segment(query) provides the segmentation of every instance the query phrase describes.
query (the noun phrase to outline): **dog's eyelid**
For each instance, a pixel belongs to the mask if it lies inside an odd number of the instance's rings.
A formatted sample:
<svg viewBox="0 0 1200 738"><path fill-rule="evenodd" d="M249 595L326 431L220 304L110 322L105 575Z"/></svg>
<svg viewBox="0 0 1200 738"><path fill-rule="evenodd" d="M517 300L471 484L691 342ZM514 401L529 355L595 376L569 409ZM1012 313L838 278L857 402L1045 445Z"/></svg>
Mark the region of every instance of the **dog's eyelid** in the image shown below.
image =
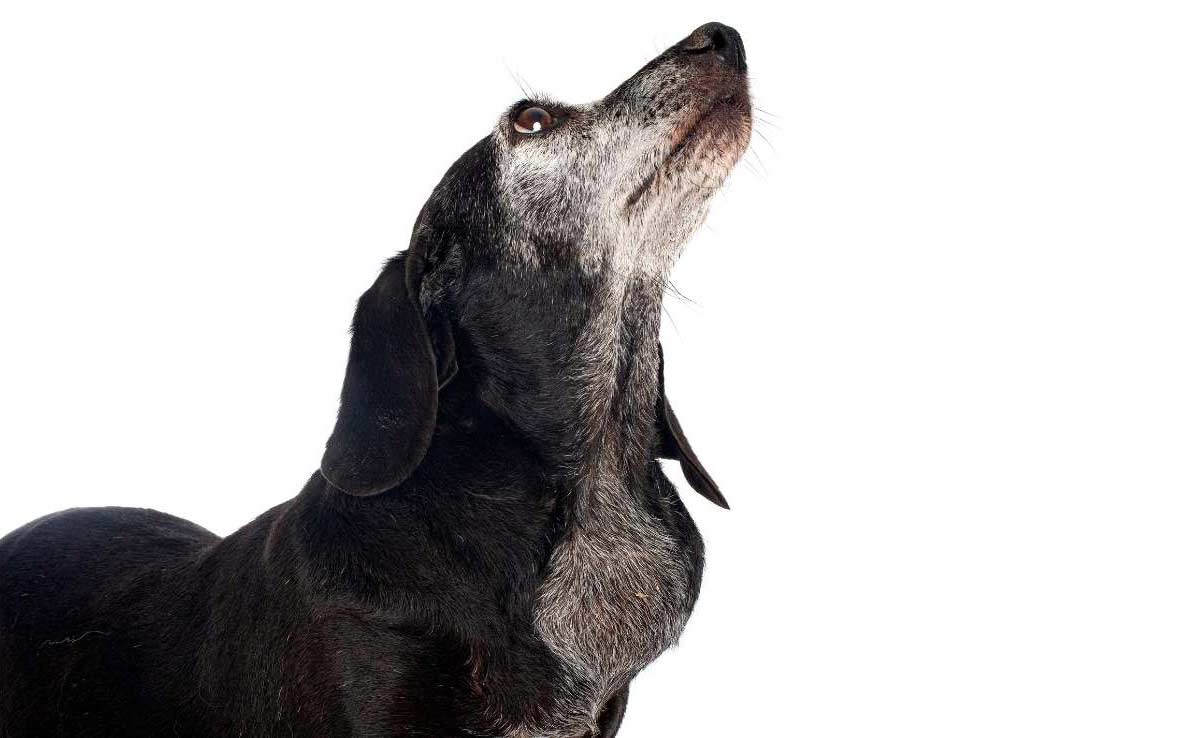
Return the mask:
<svg viewBox="0 0 1200 738"><path fill-rule="evenodd" d="M508 111L509 118L514 118L526 109L533 107L541 108L556 115L565 114L567 105L547 99L535 99L527 98L522 99L511 105Z"/></svg>
<svg viewBox="0 0 1200 738"><path fill-rule="evenodd" d="M560 128L575 117L572 110L567 106L553 102L524 99L511 106L504 120L512 142L523 139L538 138Z"/></svg>
<svg viewBox="0 0 1200 738"><path fill-rule="evenodd" d="M531 104L518 108L510 118L510 122L513 130L522 137L531 137L541 135L561 126L569 117L565 110L558 108L535 104Z"/></svg>

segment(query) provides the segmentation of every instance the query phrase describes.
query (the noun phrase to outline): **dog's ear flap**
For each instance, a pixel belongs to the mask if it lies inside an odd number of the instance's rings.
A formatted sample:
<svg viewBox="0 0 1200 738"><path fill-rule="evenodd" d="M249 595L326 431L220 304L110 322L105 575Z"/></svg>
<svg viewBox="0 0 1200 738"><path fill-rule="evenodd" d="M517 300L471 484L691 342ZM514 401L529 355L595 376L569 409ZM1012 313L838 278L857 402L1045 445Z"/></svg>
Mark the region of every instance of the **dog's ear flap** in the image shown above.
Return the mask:
<svg viewBox="0 0 1200 738"><path fill-rule="evenodd" d="M320 465L322 474L331 485L346 493L358 496L376 495L399 484L410 475L423 458L433 437L438 405L438 392L456 372L453 342L444 319L426 322L418 294L426 262L420 249L412 248L387 262L381 274L359 300L352 325L352 338L337 420Z"/></svg>
<svg viewBox="0 0 1200 738"><path fill-rule="evenodd" d="M707 499L725 509L729 509L729 505L712 478L700 462L686 437L665 393L664 368L661 343L658 348L659 354L659 394L657 412L657 424L660 437L660 452L662 457L679 461L686 479L692 488Z"/></svg>

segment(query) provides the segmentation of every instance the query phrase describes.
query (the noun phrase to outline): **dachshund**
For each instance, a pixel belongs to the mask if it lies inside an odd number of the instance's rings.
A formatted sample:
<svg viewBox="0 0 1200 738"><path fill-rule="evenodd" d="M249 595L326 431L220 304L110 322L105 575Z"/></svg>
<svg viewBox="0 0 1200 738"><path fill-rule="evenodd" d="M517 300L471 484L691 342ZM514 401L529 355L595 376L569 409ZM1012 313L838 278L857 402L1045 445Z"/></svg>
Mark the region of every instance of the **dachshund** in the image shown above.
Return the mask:
<svg viewBox="0 0 1200 738"><path fill-rule="evenodd" d="M447 171L418 216L408 249L391 259L357 304L339 411L320 466L297 495L225 538L159 511L114 507L65 510L34 521L0 539L0 735L9 738L52 736L361 738L372 736L575 738L616 735L633 677L678 639L698 595L703 561L702 539L658 460L677 459L690 486L717 505L728 505L685 436L665 393L658 331L668 272L720 186L748 146L752 122L744 44L734 28L709 22L672 46L601 100L581 106L534 98L518 102Z"/></svg>

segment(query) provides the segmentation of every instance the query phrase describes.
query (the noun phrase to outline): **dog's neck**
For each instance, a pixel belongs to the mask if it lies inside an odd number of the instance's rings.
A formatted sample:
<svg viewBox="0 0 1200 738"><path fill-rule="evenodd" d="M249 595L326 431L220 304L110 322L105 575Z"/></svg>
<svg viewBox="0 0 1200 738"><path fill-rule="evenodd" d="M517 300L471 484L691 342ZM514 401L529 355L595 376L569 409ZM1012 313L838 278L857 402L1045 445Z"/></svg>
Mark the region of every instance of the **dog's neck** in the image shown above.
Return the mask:
<svg viewBox="0 0 1200 738"><path fill-rule="evenodd" d="M611 473L644 475L658 445L656 418L659 358L657 344L663 291L660 278L616 273L580 274L578 270L563 269L550 272L528 272L471 286L477 299L462 306L457 337L464 351L464 380L483 406L513 428L542 459L549 475L572 486L577 478L599 468Z"/></svg>
<svg viewBox="0 0 1200 738"><path fill-rule="evenodd" d="M603 294L586 319L567 364L577 423L573 441L574 460L580 465L578 470L585 479L592 473L625 475L643 473L657 447L656 420L659 363L657 341L661 312L662 292L657 285L641 278L613 277L604 287Z"/></svg>

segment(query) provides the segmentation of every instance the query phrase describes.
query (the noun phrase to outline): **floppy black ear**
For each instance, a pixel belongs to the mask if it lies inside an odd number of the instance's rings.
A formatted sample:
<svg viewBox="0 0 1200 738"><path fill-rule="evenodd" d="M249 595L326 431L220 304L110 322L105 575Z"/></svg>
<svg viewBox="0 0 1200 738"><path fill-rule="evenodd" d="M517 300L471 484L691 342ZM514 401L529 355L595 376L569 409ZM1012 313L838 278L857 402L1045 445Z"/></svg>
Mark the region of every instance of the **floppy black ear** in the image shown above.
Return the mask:
<svg viewBox="0 0 1200 738"><path fill-rule="evenodd" d="M408 477L424 457L433 435L437 413L439 388L451 379L455 369L453 343L445 326L434 324L433 337L419 303L419 287L424 268L424 257L412 248L388 261L381 274L359 300L352 325L352 338L337 420L321 463L321 473L330 484L346 493L362 496L377 494L395 486ZM438 354L443 357L439 371Z"/></svg>
<svg viewBox="0 0 1200 738"><path fill-rule="evenodd" d="M657 424L660 435L661 457L680 461L684 475L690 486L697 492L720 507L729 509L729 505L712 478L700 462L686 437L665 393L664 369L662 348L660 343L659 348L659 391Z"/></svg>

